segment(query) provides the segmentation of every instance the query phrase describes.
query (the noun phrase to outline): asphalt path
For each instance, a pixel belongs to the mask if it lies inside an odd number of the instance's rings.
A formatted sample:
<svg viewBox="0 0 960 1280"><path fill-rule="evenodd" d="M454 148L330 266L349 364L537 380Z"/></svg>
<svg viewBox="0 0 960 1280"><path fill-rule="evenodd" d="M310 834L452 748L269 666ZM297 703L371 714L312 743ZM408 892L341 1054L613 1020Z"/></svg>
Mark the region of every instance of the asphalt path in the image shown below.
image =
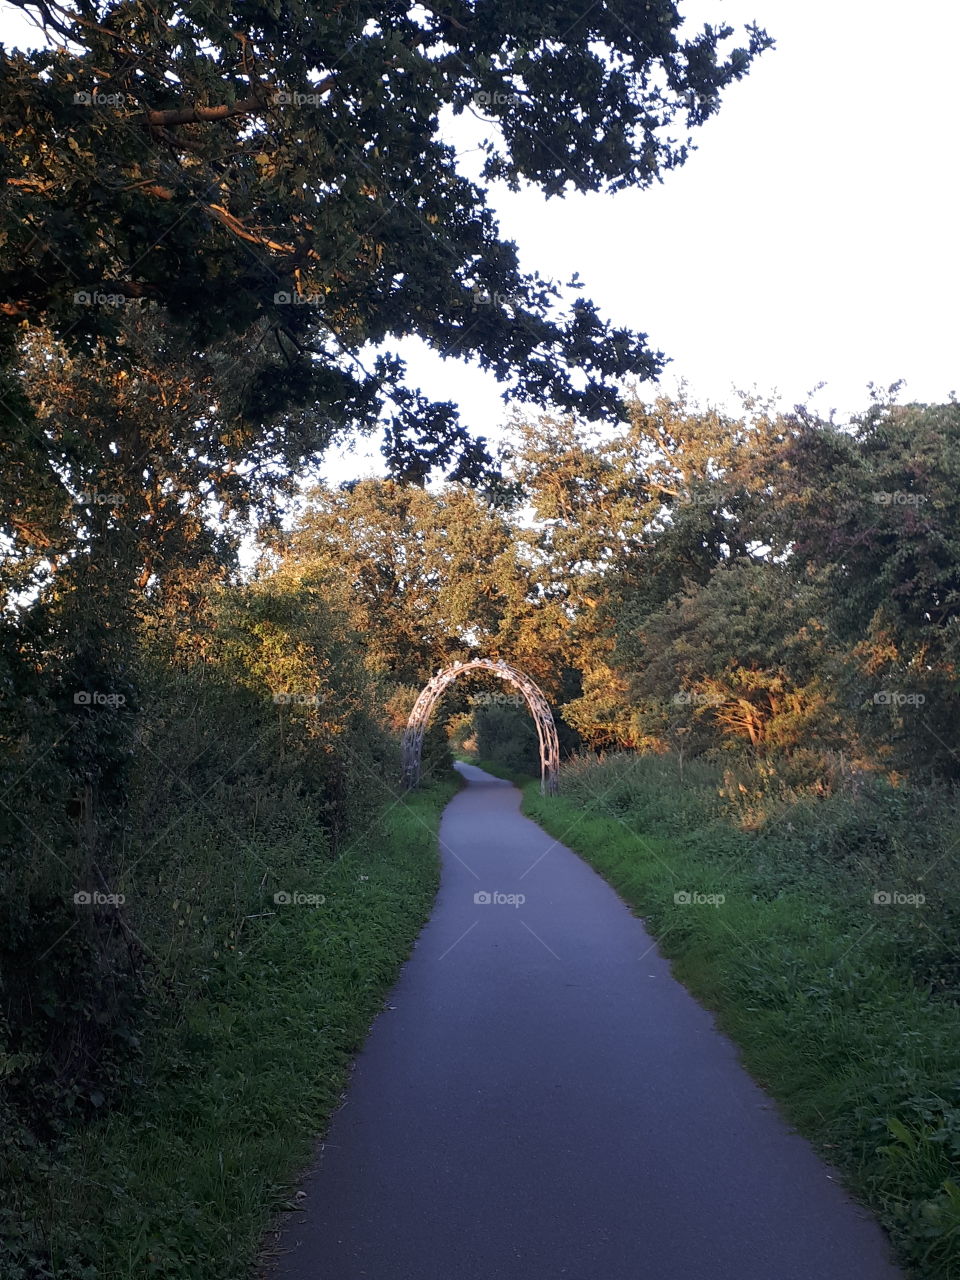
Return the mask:
<svg viewBox="0 0 960 1280"><path fill-rule="evenodd" d="M593 869L519 813L520 792L472 766L459 766L469 784L446 808L440 831L444 867L436 907L355 1064L346 1097L302 1186L301 1209L284 1220L273 1277L284 1280L888 1280L900 1277L879 1226L837 1185L836 1176L786 1124L769 1097L751 1080L712 1018L673 977L641 922Z"/></svg>

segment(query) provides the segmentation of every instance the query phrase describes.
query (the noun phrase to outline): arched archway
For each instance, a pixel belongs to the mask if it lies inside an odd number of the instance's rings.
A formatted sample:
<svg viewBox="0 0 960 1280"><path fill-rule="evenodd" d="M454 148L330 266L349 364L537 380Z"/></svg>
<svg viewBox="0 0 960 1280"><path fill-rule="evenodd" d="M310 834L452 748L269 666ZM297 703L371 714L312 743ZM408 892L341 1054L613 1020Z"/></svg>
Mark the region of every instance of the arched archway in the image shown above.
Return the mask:
<svg viewBox="0 0 960 1280"><path fill-rule="evenodd" d="M402 747L404 784L409 788L417 786L420 779L421 757L424 733L435 705L449 684L464 673L475 670L486 671L514 685L524 697L536 726L539 740L541 764L541 793L555 794L558 786L559 748L556 726L547 700L537 685L521 672L502 661L477 659L464 663L458 662L439 672L427 683L416 700L403 735Z"/></svg>

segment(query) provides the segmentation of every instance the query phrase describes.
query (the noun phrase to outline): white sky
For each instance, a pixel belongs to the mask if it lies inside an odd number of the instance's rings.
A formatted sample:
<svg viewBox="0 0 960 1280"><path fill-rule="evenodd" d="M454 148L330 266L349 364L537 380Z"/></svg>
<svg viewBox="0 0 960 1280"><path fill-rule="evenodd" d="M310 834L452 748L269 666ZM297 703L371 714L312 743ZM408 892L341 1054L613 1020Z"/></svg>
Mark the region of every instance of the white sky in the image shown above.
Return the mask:
<svg viewBox="0 0 960 1280"><path fill-rule="evenodd" d="M778 40L744 80L728 89L720 113L697 133L697 152L650 191L546 199L497 189L494 200L504 236L518 243L523 267L563 280L576 270L607 319L648 333L650 345L673 358L661 385L671 391L682 377L701 401L732 404L733 386L777 393L787 407L804 400L819 382L828 384L810 403L846 415L868 406L867 384L907 380L901 398L944 401L960 383L957 360L960 202L960 97L956 90L956 52L960 44L960 5L946 0L679 0L691 25L757 22ZM472 431L494 437L507 415L492 377L405 344L412 377L437 398L457 400ZM335 481L365 470L359 458L332 459L326 473ZM379 471L376 445L363 453Z"/></svg>
<svg viewBox="0 0 960 1280"><path fill-rule="evenodd" d="M493 193L503 235L519 244L521 266L564 281L576 270L607 319L648 333L650 345L673 358L662 386L669 391L683 377L700 400L727 403L733 386L779 392L787 406L803 399L820 380L828 384L812 403L846 414L866 406L868 381L884 385L905 378L905 398L942 401L960 382L957 370L958 239L960 98L956 90L956 52L960 44L960 5L947 0L693 0L677 0L690 24L757 21L778 41L741 84L729 88L719 114L697 134L698 151L652 191L546 200L534 193ZM471 430L492 438L507 415L492 377L406 344L412 381L437 398L456 400ZM334 481L380 468L377 442L351 458L332 457L325 471Z"/></svg>

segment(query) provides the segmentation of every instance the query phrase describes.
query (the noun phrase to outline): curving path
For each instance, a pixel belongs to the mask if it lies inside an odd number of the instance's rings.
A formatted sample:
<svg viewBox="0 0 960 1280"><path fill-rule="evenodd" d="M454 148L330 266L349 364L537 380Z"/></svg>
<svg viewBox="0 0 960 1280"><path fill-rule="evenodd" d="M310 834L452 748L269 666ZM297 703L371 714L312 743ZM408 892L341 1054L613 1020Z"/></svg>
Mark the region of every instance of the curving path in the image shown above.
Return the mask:
<svg viewBox="0 0 960 1280"><path fill-rule="evenodd" d="M592 869L519 813L520 792L476 768L458 765L470 784L446 808L441 827L443 874L436 908L356 1063L347 1097L303 1186L303 1209L283 1225L274 1280L891 1280L898 1278L879 1227L847 1197L806 1142L790 1132L769 1099L739 1065L734 1049L661 959L643 925ZM526 895L522 905L473 902L477 891Z"/></svg>

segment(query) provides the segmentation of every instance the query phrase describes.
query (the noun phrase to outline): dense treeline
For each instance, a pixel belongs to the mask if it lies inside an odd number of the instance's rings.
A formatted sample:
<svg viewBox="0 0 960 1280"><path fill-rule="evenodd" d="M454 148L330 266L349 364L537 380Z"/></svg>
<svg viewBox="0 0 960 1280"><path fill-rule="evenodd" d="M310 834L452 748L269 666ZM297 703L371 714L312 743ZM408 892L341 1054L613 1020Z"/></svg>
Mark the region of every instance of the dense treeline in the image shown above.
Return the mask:
<svg viewBox="0 0 960 1280"><path fill-rule="evenodd" d="M249 587L210 589L193 616L157 614L140 622L110 683L76 666L73 629L54 646L49 629L39 644L42 603L24 609L4 630L4 799L0 825L6 855L0 872L3 1100L6 1175L28 1183L36 1139L55 1140L68 1122L112 1106L135 1077L144 1037L167 1018L176 1023L244 946L251 919L273 908L274 893L309 888L354 832L392 797L384 784L397 770L396 741L343 618L325 604L321 584L277 576ZM65 629L73 620L66 602L60 601Z"/></svg>
<svg viewBox="0 0 960 1280"><path fill-rule="evenodd" d="M374 479L315 493L289 544L293 559L341 577L350 587L349 615L373 670L412 687L449 662L487 654L513 662L540 681L568 727L567 748L682 750L687 757L744 753L755 759L787 758L814 777L829 756L865 770L922 781L960 777L954 732L960 710L957 674L960 609L960 406L876 404L845 428L802 411L785 415L749 401L736 419L664 399L633 404L625 431L598 433L573 419L519 421L504 450L502 483L482 493L456 484L429 492Z"/></svg>

